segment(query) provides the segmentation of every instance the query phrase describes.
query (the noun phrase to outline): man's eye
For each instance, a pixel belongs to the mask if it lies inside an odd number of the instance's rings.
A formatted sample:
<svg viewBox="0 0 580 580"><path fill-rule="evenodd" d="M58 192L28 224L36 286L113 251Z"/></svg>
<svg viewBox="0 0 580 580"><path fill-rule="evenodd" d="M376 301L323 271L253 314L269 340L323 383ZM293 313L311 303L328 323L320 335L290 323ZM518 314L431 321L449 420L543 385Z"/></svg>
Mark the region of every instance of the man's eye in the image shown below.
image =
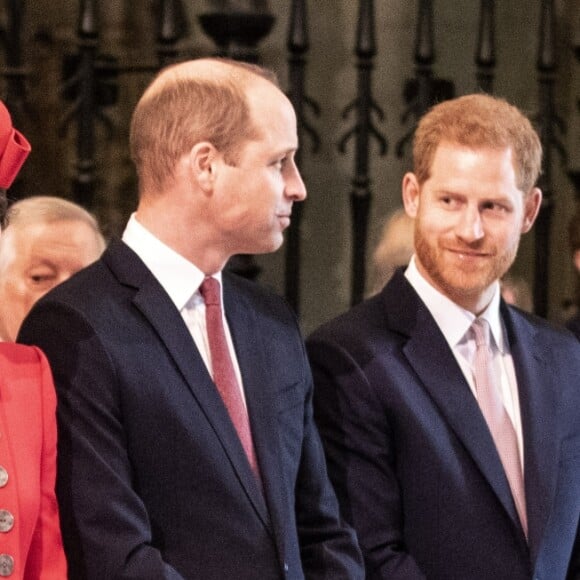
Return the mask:
<svg viewBox="0 0 580 580"><path fill-rule="evenodd" d="M274 163L274 165L278 170L282 170L286 164L288 160L287 156L283 158L279 159Z"/></svg>
<svg viewBox="0 0 580 580"><path fill-rule="evenodd" d="M440 199L440 200L443 205L447 207L455 207L459 205L459 204L458 200L450 196L445 196L441 198Z"/></svg>
<svg viewBox="0 0 580 580"><path fill-rule="evenodd" d="M483 205L483 209L495 212L501 213L508 211L508 209L505 205L498 203L493 202L489 202Z"/></svg>
<svg viewBox="0 0 580 580"><path fill-rule="evenodd" d="M39 285L49 283L55 278L55 275L51 273L37 273L29 275L30 280L35 284Z"/></svg>

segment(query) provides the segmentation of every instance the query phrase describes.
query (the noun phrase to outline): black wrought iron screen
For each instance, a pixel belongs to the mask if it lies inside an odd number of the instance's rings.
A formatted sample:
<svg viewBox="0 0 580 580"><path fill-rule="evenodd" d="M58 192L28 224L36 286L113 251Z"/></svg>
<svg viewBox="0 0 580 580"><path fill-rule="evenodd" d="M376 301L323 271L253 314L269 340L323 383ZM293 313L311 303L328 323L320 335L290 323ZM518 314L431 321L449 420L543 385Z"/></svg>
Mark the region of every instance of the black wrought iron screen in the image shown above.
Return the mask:
<svg viewBox="0 0 580 580"><path fill-rule="evenodd" d="M76 136L71 145L72 164L64 194L92 210L99 204L110 175L98 152L117 131L127 131L120 96L125 84L136 77L148 78L162 66L194 56L187 41L192 29L190 19L194 13L203 32L212 43L208 52L251 61L261 61L261 46L280 17L287 23L286 44L279 47L278 73L287 78L287 92L297 112L302 150L313 156L330 136L321 134L316 125L321 112L318 98L309 93L309 64L326 56L313 48L308 17L322 5L329 11L328 3L300 0L287 1L285 15L275 14L268 1L238 2L209 2L197 11L180 0L156 0L133 4L148 12L149 29L147 46L155 50L121 54L123 42L110 51L101 23L102 14L115 4L112 0L79 0L76 30L70 32L69 50L63 55L59 93L50 97L60 102L59 140L72 132ZM347 154L352 146L354 164L350 186L346 182L343 194L350 197L351 247L351 268L343 275L349 279L352 305L364 297L368 246L369 217L374 195L372 191L374 160L390 154L401 158L407 153L417 120L433 103L453 96L456 92L453 80L437 76L436 46L440 39L436 25L437 3L432 0L416 0L414 54L392 56L410 61L410 75L400 90L401 103L389 103L389 110L374 97L374 74L381 47L377 42L375 4L372 0L358 0L356 22L352 35L352 66L355 70L351 103L344 102L343 118L335 121L345 126L341 137L330 145ZM534 295L536 313L547 315L550 278L551 223L554 205L558 203L551 179L556 155L565 165L566 157L562 139L563 126L554 97L559 59L579 59L579 47L560 41L554 0L537 0L529 3L529 9L538 11L536 59L538 108L535 120L544 146L545 158L541 184L545 198L535 233ZM24 31L30 9L25 0L4 0L1 36L3 41L2 96L8 103L17 123L43 123L40 103L31 100L27 85L43 71L31 71ZM477 11L476 48L473 60L473 89L493 93L497 61L502 59L496 52L496 0L479 0L472 8ZM283 293L298 313L301 306L301 266L303 251L316 251L304 245L301 232L303 212L308 212L308 202L295 209L285 248ZM394 136L394 146L389 148L382 124L386 114L401 117L400 134ZM40 22L29 24L35 30L34 43L56 41ZM251 256L243 257L236 267L247 276L259 274ZM26 173L11 192L12 198L27 196ZM569 170L570 179L579 187L578 171ZM62 167L44 167L45 171L63 171Z"/></svg>

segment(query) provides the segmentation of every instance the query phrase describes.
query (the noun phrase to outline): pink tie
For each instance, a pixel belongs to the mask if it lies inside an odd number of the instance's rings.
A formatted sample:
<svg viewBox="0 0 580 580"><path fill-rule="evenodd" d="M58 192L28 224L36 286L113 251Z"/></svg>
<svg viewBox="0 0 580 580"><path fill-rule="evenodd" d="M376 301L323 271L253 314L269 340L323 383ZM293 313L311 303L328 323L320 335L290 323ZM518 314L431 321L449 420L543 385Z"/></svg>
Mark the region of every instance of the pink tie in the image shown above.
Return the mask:
<svg viewBox="0 0 580 580"><path fill-rule="evenodd" d="M241 390L235 373L226 338L223 324L220 287L219 281L211 277L206 277L200 287L200 291L206 305L206 322L213 374L213 379L225 405L256 477L260 480L260 475L254 449L247 410L243 400Z"/></svg>
<svg viewBox="0 0 580 580"><path fill-rule="evenodd" d="M490 349L488 345L489 331L489 325L485 319L477 318L471 326L475 337L476 351L474 363L475 379L478 401L491 433L507 477L524 532L527 537L527 520L525 502L525 495L522 470L520 462L516 433L511 420L502 402L500 388L495 374L492 367L492 358Z"/></svg>

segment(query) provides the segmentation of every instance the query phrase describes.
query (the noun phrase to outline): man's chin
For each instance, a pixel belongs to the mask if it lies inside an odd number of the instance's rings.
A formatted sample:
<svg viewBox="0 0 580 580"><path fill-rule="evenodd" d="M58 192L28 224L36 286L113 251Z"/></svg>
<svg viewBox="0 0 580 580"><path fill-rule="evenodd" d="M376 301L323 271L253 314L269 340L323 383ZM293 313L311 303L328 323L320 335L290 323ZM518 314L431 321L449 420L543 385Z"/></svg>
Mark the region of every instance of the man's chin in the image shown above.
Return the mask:
<svg viewBox="0 0 580 580"><path fill-rule="evenodd" d="M447 296L454 296L468 299L476 297L486 292L495 283L496 279L492 276L479 276L475 277L470 275L461 275L455 274L452 276L439 277L438 284Z"/></svg>
<svg viewBox="0 0 580 580"><path fill-rule="evenodd" d="M254 246L248 246L247 251L237 252L238 254L253 255L258 255L267 254L275 252L281 248L285 239L281 233L280 235L268 241L264 240L264 244L257 244Z"/></svg>

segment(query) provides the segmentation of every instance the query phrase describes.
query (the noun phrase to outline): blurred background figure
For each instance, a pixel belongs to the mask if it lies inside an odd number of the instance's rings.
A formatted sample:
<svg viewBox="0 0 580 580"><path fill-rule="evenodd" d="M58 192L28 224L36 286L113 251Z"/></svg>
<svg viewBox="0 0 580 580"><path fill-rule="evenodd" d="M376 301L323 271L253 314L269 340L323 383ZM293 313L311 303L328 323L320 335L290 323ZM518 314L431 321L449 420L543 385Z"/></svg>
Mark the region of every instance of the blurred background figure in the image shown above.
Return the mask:
<svg viewBox="0 0 580 580"><path fill-rule="evenodd" d="M508 303L528 312L533 312L533 300L531 288L527 281L522 277L508 272L500 281L501 294L503 299Z"/></svg>
<svg viewBox="0 0 580 580"><path fill-rule="evenodd" d="M379 242L372 256L371 284L369 290L369 295L378 293L390 279L398 267L408 265L414 250L414 220L401 208L391 213L386 219Z"/></svg>
<svg viewBox="0 0 580 580"><path fill-rule="evenodd" d="M580 207L572 218L569 224L569 242L573 261L577 274L576 293L573 310L571 315L566 322L566 327L572 331L580 340Z"/></svg>
<svg viewBox="0 0 580 580"><path fill-rule="evenodd" d="M49 290L99 258L105 247L105 242L95 218L83 208L65 199L48 196L36 196L17 202L10 207L5 219L5 228L0 239L0 340L14 342L21 324L33 304Z"/></svg>

